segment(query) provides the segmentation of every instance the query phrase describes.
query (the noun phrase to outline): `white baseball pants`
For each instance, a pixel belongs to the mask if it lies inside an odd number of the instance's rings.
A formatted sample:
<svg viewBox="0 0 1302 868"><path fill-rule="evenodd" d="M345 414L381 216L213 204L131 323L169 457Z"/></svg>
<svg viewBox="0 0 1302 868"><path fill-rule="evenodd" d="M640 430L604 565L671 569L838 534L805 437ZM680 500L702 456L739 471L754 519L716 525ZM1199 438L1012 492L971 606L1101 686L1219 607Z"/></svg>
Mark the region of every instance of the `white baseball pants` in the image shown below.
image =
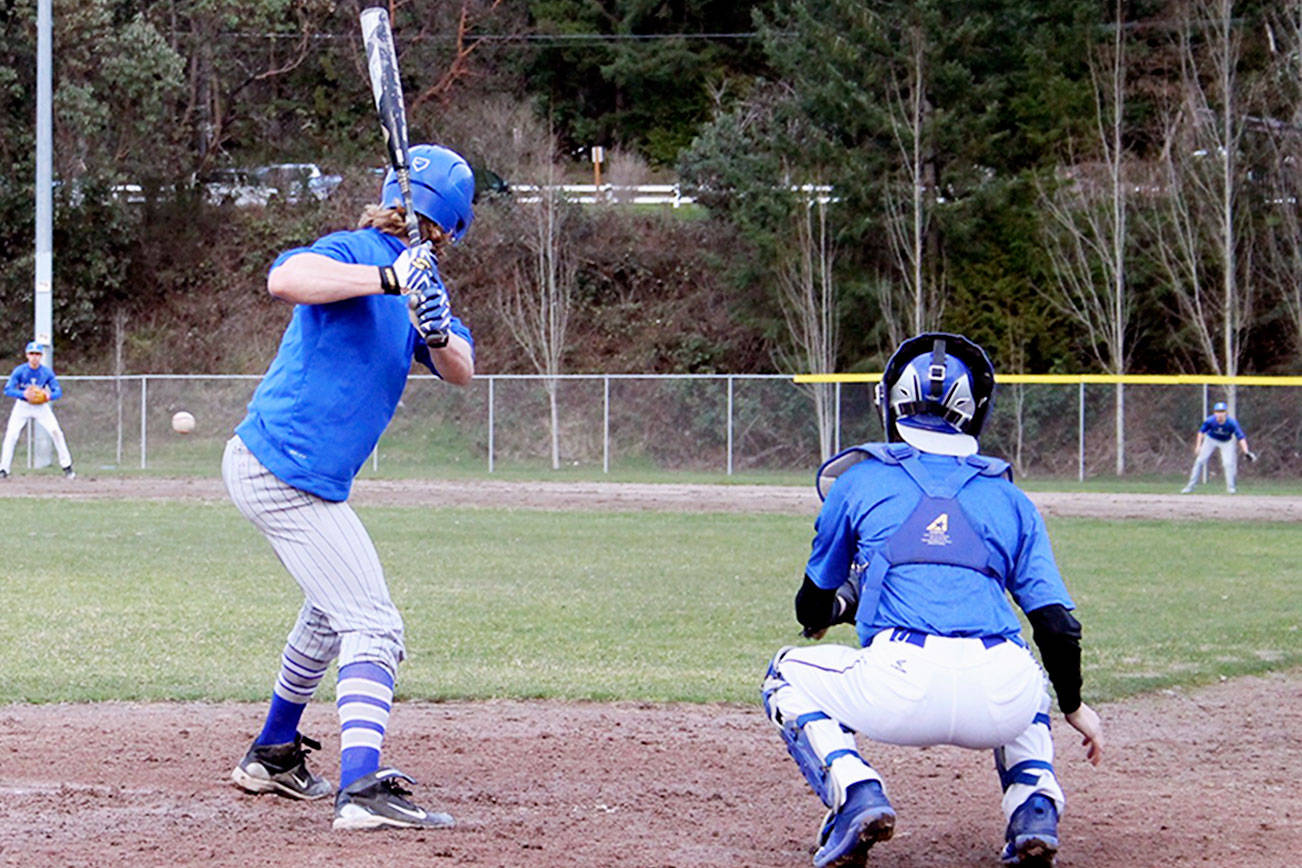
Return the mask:
<svg viewBox="0 0 1302 868"><path fill-rule="evenodd" d="M816 752L823 757L843 748L855 749L854 737L840 726L885 743L916 746L951 744L974 749L995 749L1000 771L1015 769L1004 789L1003 808L1007 817L1029 797L1037 792L1052 798L1062 812L1065 799L1052 770L1053 748L1048 719L1049 699L1042 670L1026 648L1008 641L988 646L983 640L927 636L923 645L892 639L892 629L880 632L865 649L829 644L793 648L779 659L776 673L786 683L772 695L783 719L791 720L820 711L838 726L805 727ZM881 778L857 756L843 756L833 762L829 772L841 792L859 780Z"/></svg>
<svg viewBox="0 0 1302 868"><path fill-rule="evenodd" d="M1224 473L1227 491L1232 492L1236 490L1238 443L1236 438L1232 437L1224 442L1205 435L1186 487L1191 488L1195 486L1203 469L1208 463L1213 452L1219 450L1221 463Z"/></svg>
<svg viewBox="0 0 1302 868"><path fill-rule="evenodd" d="M339 666L366 660L386 667L393 675L405 655L402 620L390 597L379 556L364 526L347 503L328 501L282 482L255 457L237 435L228 441L222 463L223 478L233 503L267 538L281 562L303 590L306 599L288 639L290 645L317 660L339 659Z"/></svg>
<svg viewBox="0 0 1302 868"><path fill-rule="evenodd" d="M72 459L63 433L48 402L42 404L34 405L22 400L15 400L6 431L0 456L0 468L7 473L11 472L11 464L16 444L28 419L35 420L49 435L55 446L60 466L65 469L72 464Z"/></svg>

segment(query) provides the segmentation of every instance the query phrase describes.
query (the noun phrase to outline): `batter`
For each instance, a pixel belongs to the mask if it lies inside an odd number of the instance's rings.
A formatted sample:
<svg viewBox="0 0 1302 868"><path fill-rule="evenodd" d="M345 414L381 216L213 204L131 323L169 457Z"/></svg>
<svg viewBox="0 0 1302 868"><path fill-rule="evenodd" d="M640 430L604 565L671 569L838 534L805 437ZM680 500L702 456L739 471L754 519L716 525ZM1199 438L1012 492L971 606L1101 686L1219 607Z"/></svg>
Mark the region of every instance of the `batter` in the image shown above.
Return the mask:
<svg viewBox="0 0 1302 868"><path fill-rule="evenodd" d="M264 534L306 598L288 637L264 727L231 775L237 786L252 792L272 792L298 799L319 799L336 792L328 780L308 770L305 757L321 745L297 731L303 711L333 659L338 661L336 699L341 734L340 776L333 827L342 830L394 827L445 827L454 824L448 813L427 811L408 800L410 777L379 762L388 725L398 665L405 655L402 620L390 597L381 563L369 535L347 502L352 482L394 414L414 358L447 382L466 386L474 375L473 341L470 330L452 313L435 255L442 244L461 239L473 219L474 175L460 155L437 145L411 147L411 188L424 242L407 246L401 190L391 170L382 187L380 204L364 211L357 230L329 234L309 246L283 252L268 270L268 292L296 305L278 352L225 451L221 472L234 505Z"/></svg>
<svg viewBox="0 0 1302 868"><path fill-rule="evenodd" d="M763 705L811 787L829 809L819 833L814 866L863 866L871 845L892 837L896 817L881 777L857 749L854 732L885 743L921 746L944 744L993 750L1007 824L1002 859L1012 865L1051 865L1058 846L1057 823L1066 802L1054 772L1048 696L1044 673L1027 648L1007 595L1027 614L1066 721L1083 735L1089 761L1099 763L1103 742L1099 716L1081 700L1080 627L1054 559L1042 520L1027 497L1011 483L1007 462L977 455L977 437L993 402L994 372L984 350L961 336L929 332L902 343L887 365L877 396L889 442L855 447L831 459L819 470L818 491L824 499L802 585L796 597L796 616L810 638L820 638L832 623L855 622L861 648L829 644L784 648L774 657L762 685Z"/></svg>

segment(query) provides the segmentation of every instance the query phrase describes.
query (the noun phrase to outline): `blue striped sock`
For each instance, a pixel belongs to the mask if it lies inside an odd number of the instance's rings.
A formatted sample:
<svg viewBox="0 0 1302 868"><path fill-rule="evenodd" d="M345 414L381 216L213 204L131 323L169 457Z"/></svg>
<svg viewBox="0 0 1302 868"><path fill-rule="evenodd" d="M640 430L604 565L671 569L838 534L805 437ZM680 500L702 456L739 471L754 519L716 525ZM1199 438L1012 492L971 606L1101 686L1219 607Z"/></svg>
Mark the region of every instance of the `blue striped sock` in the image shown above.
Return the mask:
<svg viewBox="0 0 1302 868"><path fill-rule="evenodd" d="M308 656L287 643L282 655L281 667L274 689L270 707L262 731L255 740L255 744L283 744L294 741L302 715L307 704L329 665L329 661L322 661Z"/></svg>
<svg viewBox="0 0 1302 868"><path fill-rule="evenodd" d="M268 713L262 730L255 740L255 744L262 745L283 744L294 741L298 731L298 726L306 704L292 703L277 695L273 695Z"/></svg>
<svg viewBox="0 0 1302 868"><path fill-rule="evenodd" d="M338 673L337 704L341 730L341 750L340 789L379 768L380 751L392 705L394 679L387 669L375 663L363 661L341 666Z"/></svg>

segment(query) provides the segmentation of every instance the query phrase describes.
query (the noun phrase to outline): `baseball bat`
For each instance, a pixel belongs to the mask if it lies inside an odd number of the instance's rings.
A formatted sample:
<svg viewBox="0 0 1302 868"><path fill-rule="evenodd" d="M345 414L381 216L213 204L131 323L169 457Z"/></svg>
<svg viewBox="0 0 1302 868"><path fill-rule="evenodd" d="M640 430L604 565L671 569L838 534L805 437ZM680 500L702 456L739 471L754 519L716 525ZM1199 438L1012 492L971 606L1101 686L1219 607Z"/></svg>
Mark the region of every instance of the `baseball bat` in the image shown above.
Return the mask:
<svg viewBox="0 0 1302 868"><path fill-rule="evenodd" d="M392 31L387 10L382 7L369 7L359 13L370 81L389 159L402 195L407 233L411 245L421 244L421 237L418 218L414 208L410 182L410 156L406 112ZM424 339L429 346L446 346L446 335L434 332Z"/></svg>

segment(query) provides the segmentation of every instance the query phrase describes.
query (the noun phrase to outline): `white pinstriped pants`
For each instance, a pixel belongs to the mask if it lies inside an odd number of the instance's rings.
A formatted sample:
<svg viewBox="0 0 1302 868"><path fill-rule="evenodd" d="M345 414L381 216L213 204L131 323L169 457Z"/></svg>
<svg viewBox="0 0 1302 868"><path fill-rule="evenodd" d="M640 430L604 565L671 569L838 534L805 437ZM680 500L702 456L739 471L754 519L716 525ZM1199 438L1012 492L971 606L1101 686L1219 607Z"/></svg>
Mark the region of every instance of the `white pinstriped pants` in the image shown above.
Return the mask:
<svg viewBox="0 0 1302 868"><path fill-rule="evenodd" d="M239 511L265 535L279 559L304 592L305 601L287 641L301 652L321 661L337 658L340 666L362 661L378 663L394 674L405 654L402 619L391 600L376 548L364 527L348 503L328 501L287 484L270 472L249 450L237 435L227 442L221 470L230 497Z"/></svg>

